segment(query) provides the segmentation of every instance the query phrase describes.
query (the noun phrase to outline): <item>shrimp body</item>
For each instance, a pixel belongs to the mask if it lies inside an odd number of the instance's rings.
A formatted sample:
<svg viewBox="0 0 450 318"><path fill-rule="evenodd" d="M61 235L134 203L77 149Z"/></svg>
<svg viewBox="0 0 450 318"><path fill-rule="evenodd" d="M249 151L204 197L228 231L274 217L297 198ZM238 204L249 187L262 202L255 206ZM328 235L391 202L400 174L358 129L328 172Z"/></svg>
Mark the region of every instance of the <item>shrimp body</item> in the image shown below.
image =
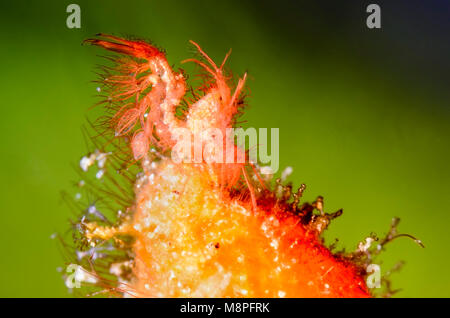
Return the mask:
<svg viewBox="0 0 450 318"><path fill-rule="evenodd" d="M212 68L197 60L185 60L195 62L202 66L212 75L214 80L208 93L190 106L185 122L175 117L175 109L180 103L186 91L185 77L180 73L174 72L168 63L162 51L144 41L131 41L108 35L100 35L107 40L97 39L91 39L84 41L127 56L118 60L118 65L117 71L121 74L105 79L108 84L112 84L117 91L111 98L123 104L112 119L115 126L116 136L132 133L131 146L135 160L141 159L148 151L150 143L156 144L164 149L169 149L175 144L174 131L179 128L188 128L192 134L196 134L209 128L218 128L224 131L231 126L232 119L237 110L237 99L245 83L246 75L240 79L233 96L222 72L222 69L228 55L219 69L196 43L192 42L209 62ZM157 139L152 135L155 127ZM136 124L140 127L136 130L132 130ZM134 99L130 103L129 99Z"/></svg>

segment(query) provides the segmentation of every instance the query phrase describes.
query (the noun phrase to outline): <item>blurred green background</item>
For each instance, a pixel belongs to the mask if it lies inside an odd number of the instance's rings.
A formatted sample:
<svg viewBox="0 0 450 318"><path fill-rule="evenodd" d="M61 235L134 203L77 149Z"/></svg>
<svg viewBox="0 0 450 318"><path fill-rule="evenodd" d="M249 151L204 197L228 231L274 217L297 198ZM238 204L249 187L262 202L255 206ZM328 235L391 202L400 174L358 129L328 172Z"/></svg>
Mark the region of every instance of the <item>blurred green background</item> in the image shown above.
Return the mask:
<svg viewBox="0 0 450 318"><path fill-rule="evenodd" d="M50 239L51 233L68 231L70 211L61 199L60 191L71 188L78 177L74 168L86 150L81 128L89 114L88 107L96 103L93 67L101 61L98 49L79 45L83 40L99 32L147 38L166 50L169 61L179 68L180 61L193 55L188 39L196 40L213 59L220 62L229 48L234 49L228 65L237 76L249 71L250 105L244 117L252 127L279 127L281 169L289 165L295 169L290 179L297 185L307 183L306 200L323 194L327 212L343 208L344 215L333 222L326 236L329 242L339 236L340 247L355 248L357 242L373 231L384 236L393 216L401 217L399 231L417 236L427 247L422 249L408 239L399 239L388 245L381 258L381 271L386 271L399 260L407 261L405 267L392 277L393 287L402 289L396 297L450 297L449 250L450 192L449 145L450 130L449 93L449 3L445 1L375 1L382 7L382 30L369 30L365 25L367 1L153 1L76 1L81 7L81 29L68 29L66 8L70 1L2 1L0 5L1 114L0 118L1 164L0 236L3 252L0 261L0 297L69 297L57 267L64 264L56 242Z"/></svg>

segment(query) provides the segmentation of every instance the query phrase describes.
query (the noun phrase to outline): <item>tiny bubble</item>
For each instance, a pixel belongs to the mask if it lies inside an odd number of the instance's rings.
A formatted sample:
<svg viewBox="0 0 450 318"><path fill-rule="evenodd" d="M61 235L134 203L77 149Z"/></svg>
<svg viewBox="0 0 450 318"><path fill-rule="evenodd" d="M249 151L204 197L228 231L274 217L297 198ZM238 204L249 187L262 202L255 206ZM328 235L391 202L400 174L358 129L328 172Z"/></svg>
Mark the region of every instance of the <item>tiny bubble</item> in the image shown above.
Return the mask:
<svg viewBox="0 0 450 318"><path fill-rule="evenodd" d="M103 169L99 170L96 174L96 178L98 179L101 179L102 178L104 174L104 170Z"/></svg>

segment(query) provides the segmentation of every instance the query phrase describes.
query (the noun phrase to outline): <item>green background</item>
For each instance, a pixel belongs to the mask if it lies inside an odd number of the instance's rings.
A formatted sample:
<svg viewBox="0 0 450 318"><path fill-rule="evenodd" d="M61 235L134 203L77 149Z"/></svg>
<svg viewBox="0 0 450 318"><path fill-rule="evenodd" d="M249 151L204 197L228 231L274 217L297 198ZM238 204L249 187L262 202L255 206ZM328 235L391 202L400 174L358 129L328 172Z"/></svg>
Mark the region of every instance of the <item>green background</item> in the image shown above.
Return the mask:
<svg viewBox="0 0 450 318"><path fill-rule="evenodd" d="M323 194L327 212L343 208L345 214L333 222L326 236L328 241L339 236L340 246L354 249L358 241L373 231L381 235L387 231L392 217L399 216L402 220L398 230L419 237L427 247L422 249L408 239L399 239L391 243L381 257L383 272L400 260L406 261L405 267L393 276L393 288L403 288L396 296L409 297L450 297L449 252L450 191L449 146L449 82L448 1L378 1L382 8L382 30L369 30L365 25L367 1L314 1L314 5L299 1L76 1L81 7L81 29L67 29L66 24L68 1L2 1L0 8L1 113L0 120L1 164L0 237L2 252L0 258L0 297L64 297L69 295L56 268L64 264L58 245L50 236L54 232L66 232L69 228L70 211L61 199L60 192L72 188L77 178L75 167L86 150L81 128L85 124L89 106L96 103L93 67L102 62L99 49L80 45L83 40L99 32L147 38L166 50L169 61L179 68L180 61L193 55L188 39L196 40L214 60L220 61L229 48L234 49L228 65L237 76L249 71L249 107L244 117L252 127L280 127L280 167L293 166L294 172L290 179L297 185L307 183L306 199L311 200Z"/></svg>

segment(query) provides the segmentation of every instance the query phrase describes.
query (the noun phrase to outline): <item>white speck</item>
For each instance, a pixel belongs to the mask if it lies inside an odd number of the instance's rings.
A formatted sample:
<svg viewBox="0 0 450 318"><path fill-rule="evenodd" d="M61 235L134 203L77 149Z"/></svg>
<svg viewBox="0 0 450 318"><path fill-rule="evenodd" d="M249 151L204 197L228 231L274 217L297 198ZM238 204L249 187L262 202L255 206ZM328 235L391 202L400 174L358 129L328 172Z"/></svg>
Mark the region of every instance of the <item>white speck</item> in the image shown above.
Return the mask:
<svg viewBox="0 0 450 318"><path fill-rule="evenodd" d="M150 290L150 288L149 284L146 284L144 285L145 289Z"/></svg>
<svg viewBox="0 0 450 318"><path fill-rule="evenodd" d="M52 235L51 233L50 239L55 239L57 237L57 233L53 233Z"/></svg>
<svg viewBox="0 0 450 318"><path fill-rule="evenodd" d="M117 277L121 276L123 272L121 266L122 268L123 263L114 263L112 264L111 264L109 272L112 274L117 276Z"/></svg>
<svg viewBox="0 0 450 318"><path fill-rule="evenodd" d="M278 295L281 299L282 298L286 296L286 292L280 290L279 292L278 290Z"/></svg>
<svg viewBox="0 0 450 318"><path fill-rule="evenodd" d="M264 222L261 226L262 231L265 232L268 230L267 226Z"/></svg>
<svg viewBox="0 0 450 318"><path fill-rule="evenodd" d="M74 275L68 275L65 282L66 286L70 289L74 288L75 287L79 287L79 283L84 282L89 283L93 283L93 284L98 282L98 279L92 274L83 269L80 265L74 265L76 266ZM69 266L74 266L73 264Z"/></svg>
<svg viewBox="0 0 450 318"><path fill-rule="evenodd" d="M330 286L329 285L329 284L325 283L327 284L324 285L327 290Z"/></svg>
<svg viewBox="0 0 450 318"><path fill-rule="evenodd" d="M273 239L270 244L274 249L277 249L279 244L277 240Z"/></svg>
<svg viewBox="0 0 450 318"><path fill-rule="evenodd" d="M75 195L75 199L78 200L81 198L81 194L80 193L76 193Z"/></svg>
<svg viewBox="0 0 450 318"><path fill-rule="evenodd" d="M269 166L264 166L260 168L260 170L261 174L268 175L272 175L273 173L273 171L271 167Z"/></svg>
<svg viewBox="0 0 450 318"><path fill-rule="evenodd" d="M282 173L281 177L282 181L286 180L286 178L290 176L292 174L293 170L293 168L289 166L285 168Z"/></svg>
<svg viewBox="0 0 450 318"><path fill-rule="evenodd" d="M101 92L101 88L99 87L97 87L96 90L97 92Z"/></svg>
<svg viewBox="0 0 450 318"><path fill-rule="evenodd" d="M103 153L98 150L96 150L96 151L88 156L84 156L80 161L80 166L83 171L88 171L89 167L93 165L96 160L99 168L103 168L105 164L107 156L110 153Z"/></svg>
<svg viewBox="0 0 450 318"><path fill-rule="evenodd" d="M145 217L143 221L144 221L144 223L145 227L149 227L151 224L151 218L149 217Z"/></svg>
<svg viewBox="0 0 450 318"><path fill-rule="evenodd" d="M93 164L93 160L89 157L84 156L80 161L80 166L82 170L86 172L91 165Z"/></svg>
<svg viewBox="0 0 450 318"><path fill-rule="evenodd" d="M98 153L96 157L98 167L101 168L103 168L106 162L108 153Z"/></svg>
<svg viewBox="0 0 450 318"><path fill-rule="evenodd" d="M371 245L374 241L375 240L371 237L367 237L365 240L365 244L364 242L360 242L358 245L358 249L362 252L366 252L371 246Z"/></svg>
<svg viewBox="0 0 450 318"><path fill-rule="evenodd" d="M95 214L97 210L95 206L96 205L92 205L88 207L88 213L93 214Z"/></svg>
<svg viewBox="0 0 450 318"><path fill-rule="evenodd" d="M242 289L241 292L242 295L247 295L248 293L249 292L245 289Z"/></svg>
<svg viewBox="0 0 450 318"><path fill-rule="evenodd" d="M96 178L99 179L101 179L103 176L105 171L102 169L100 169L96 174Z"/></svg>
<svg viewBox="0 0 450 318"><path fill-rule="evenodd" d="M75 275L75 280L80 282L93 283L97 283L97 278L92 274L83 269L81 266L78 266Z"/></svg>

